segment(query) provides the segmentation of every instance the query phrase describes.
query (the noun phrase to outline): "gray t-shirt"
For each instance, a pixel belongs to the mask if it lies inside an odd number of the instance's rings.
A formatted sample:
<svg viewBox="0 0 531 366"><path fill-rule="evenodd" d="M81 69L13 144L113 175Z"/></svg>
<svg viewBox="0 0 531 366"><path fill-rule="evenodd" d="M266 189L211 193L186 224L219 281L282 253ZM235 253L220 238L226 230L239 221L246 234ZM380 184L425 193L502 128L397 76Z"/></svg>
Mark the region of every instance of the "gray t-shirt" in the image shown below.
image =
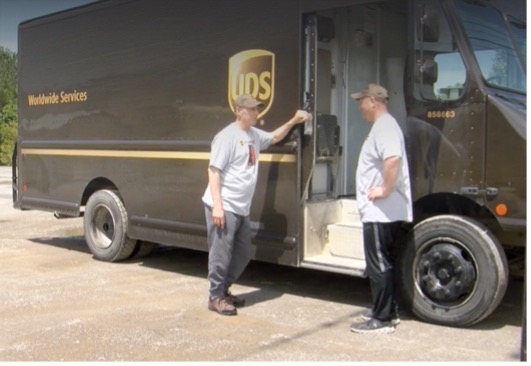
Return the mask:
<svg viewBox="0 0 531 366"><path fill-rule="evenodd" d="M412 209L412 202L408 164L403 134L396 120L389 114L385 114L375 121L361 149L356 174L356 198L362 222L383 222L404 221L411 222L413 218ZM368 201L368 192L371 187L382 186L384 182L383 169L383 161L391 156L399 156L401 160L401 166L393 192L389 196L372 201Z"/></svg>
<svg viewBox="0 0 531 366"><path fill-rule="evenodd" d="M210 165L220 170L221 196L224 210L245 216L249 215L251 202L254 194L258 173L258 166L260 151L268 148L274 139L272 133L252 127L247 131L242 130L237 123L233 122L220 131L214 138L211 145ZM202 199L205 204L212 207L213 201L210 188L208 185Z"/></svg>

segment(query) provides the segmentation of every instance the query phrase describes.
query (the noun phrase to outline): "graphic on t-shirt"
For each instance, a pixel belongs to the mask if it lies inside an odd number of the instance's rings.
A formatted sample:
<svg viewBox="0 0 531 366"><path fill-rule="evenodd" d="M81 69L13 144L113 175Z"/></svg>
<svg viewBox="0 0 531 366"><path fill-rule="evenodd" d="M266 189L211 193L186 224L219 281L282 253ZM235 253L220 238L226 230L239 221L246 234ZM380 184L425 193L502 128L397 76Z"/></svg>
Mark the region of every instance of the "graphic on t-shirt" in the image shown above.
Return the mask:
<svg viewBox="0 0 531 366"><path fill-rule="evenodd" d="M248 166L254 166L256 162L256 156L254 146L251 144L249 144L249 153Z"/></svg>

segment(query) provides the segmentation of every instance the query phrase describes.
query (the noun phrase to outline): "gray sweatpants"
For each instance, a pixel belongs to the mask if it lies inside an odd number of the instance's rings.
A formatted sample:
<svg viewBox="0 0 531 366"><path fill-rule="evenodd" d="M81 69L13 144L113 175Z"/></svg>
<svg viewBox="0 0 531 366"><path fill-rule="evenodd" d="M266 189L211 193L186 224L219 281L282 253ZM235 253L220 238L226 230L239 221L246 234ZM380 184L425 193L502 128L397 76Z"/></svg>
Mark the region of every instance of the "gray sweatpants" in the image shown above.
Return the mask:
<svg viewBox="0 0 531 366"><path fill-rule="evenodd" d="M209 258L208 261L208 279L210 283L210 299L214 299L223 297L228 288L239 278L250 261L251 253L251 239L250 220L249 216L242 216L225 210L225 227L221 229L214 225L212 217L212 208L205 206L205 212L208 235Z"/></svg>

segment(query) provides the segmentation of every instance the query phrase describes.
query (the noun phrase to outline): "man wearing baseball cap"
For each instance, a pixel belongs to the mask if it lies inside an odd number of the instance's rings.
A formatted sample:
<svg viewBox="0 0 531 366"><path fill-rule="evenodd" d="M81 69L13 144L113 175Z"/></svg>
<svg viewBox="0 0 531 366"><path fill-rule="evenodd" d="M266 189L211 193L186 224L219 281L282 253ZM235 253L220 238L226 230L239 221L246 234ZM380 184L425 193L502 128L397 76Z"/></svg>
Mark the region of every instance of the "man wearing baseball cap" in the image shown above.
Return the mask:
<svg viewBox="0 0 531 366"><path fill-rule="evenodd" d="M255 127L260 109L264 105L250 95L245 94L238 97L234 104L236 120L220 131L214 138L211 145L211 154L208 169L209 182L202 199L205 206L209 252L208 269L208 278L210 283L208 309L223 315L237 315L237 307L244 306L244 299L232 295L228 289L241 275L251 258L251 233L249 213L258 174L259 152L282 140L294 125L305 122L311 115L306 111L298 110L292 118L272 132L266 132Z"/></svg>
<svg viewBox="0 0 531 366"><path fill-rule="evenodd" d="M408 165L403 134L395 118L390 115L387 108L388 91L378 84L369 84L360 92L350 95L358 102L363 118L370 122L372 126L360 152L356 174L356 198L363 226L363 235L366 264L366 273L369 278L373 302L371 311L362 317L365 321L359 324L355 323L350 326L351 331L358 333L392 333L399 322L398 311L398 296L395 286L395 256L393 247L401 233L402 222L412 222L412 203Z"/></svg>

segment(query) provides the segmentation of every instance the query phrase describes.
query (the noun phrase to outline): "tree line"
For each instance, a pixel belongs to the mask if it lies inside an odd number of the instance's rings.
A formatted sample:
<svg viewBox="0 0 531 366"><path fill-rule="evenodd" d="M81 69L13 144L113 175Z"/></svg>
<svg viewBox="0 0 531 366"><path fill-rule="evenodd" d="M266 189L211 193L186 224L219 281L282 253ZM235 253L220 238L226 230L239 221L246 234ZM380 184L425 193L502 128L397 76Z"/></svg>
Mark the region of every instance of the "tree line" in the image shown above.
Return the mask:
<svg viewBox="0 0 531 366"><path fill-rule="evenodd" d="M0 165L11 165L11 160L17 136L17 127L18 123L17 108L17 55L8 49L0 46Z"/></svg>

